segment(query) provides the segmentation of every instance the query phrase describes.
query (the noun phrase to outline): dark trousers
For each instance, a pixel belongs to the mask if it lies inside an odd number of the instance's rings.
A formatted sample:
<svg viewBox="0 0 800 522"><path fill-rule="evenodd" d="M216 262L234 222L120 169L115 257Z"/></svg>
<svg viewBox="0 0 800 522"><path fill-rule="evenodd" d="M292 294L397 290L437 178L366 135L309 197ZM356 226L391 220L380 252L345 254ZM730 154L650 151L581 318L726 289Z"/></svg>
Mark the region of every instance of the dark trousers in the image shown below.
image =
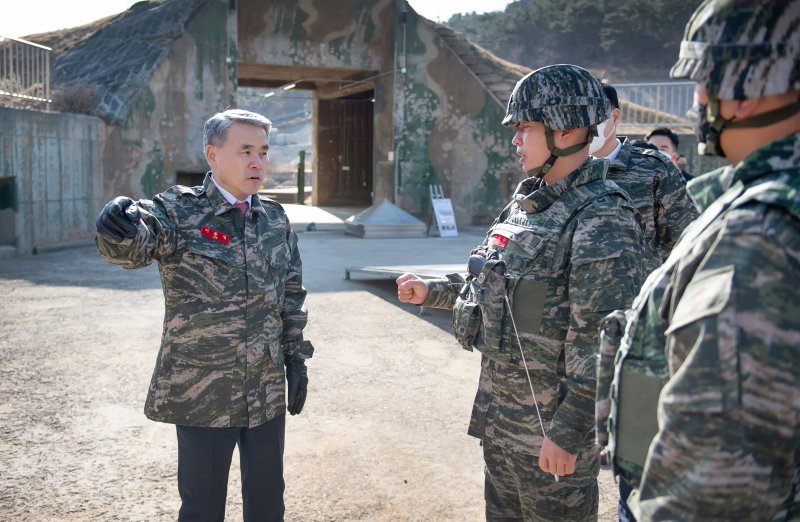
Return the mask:
<svg viewBox="0 0 800 522"><path fill-rule="evenodd" d="M635 522L637 521L627 505L627 501L632 491L632 488L622 476L618 476L619 482L619 491L620 497L618 507L618 515L620 522Z"/></svg>
<svg viewBox="0 0 800 522"><path fill-rule="evenodd" d="M283 459L285 428L285 414L253 428L216 428L177 426L178 452L178 487L182 503L179 513L179 522L220 522L224 520L229 471L234 447L239 445L243 507L244 522L282 521L284 514L284 500Z"/></svg>

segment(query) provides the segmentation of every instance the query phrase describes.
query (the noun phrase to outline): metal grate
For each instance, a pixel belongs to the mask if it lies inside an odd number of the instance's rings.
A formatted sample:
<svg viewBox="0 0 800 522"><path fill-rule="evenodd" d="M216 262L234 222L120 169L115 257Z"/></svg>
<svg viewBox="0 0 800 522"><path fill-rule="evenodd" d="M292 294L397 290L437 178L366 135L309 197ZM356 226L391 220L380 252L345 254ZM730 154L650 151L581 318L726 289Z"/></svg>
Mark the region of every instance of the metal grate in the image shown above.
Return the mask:
<svg viewBox="0 0 800 522"><path fill-rule="evenodd" d="M13 105L25 102L43 106L50 110L50 55L53 49L38 44L15 38L0 36L0 97L12 99Z"/></svg>

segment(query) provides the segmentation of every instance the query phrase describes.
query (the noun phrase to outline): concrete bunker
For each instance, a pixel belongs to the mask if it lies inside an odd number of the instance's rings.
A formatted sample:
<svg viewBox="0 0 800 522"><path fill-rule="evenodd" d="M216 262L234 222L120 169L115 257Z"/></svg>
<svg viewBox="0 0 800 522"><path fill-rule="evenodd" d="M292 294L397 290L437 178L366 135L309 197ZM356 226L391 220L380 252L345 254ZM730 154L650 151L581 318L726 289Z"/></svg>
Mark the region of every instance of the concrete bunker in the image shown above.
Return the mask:
<svg viewBox="0 0 800 522"><path fill-rule="evenodd" d="M262 90L267 101L278 98L288 91L305 91L310 99L310 113L309 117L311 138L310 148L312 167L312 201L314 205L331 206L362 206L371 204L373 197L373 166L375 89L372 79L380 74L376 71L335 68L257 64L240 64L237 70L237 83L240 89L255 88ZM249 108L247 102L240 98L239 107ZM285 119L274 121L279 130ZM273 117L267 107L263 112L269 117Z"/></svg>

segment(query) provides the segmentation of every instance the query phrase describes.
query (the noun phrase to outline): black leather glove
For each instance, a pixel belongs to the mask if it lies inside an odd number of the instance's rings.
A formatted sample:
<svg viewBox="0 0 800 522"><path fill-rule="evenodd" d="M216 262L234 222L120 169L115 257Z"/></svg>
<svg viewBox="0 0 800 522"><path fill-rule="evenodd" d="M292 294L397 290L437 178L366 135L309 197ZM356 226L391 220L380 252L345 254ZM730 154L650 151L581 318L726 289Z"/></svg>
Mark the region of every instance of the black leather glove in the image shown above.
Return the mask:
<svg viewBox="0 0 800 522"><path fill-rule="evenodd" d="M286 362L287 394L287 409L291 415L299 414L302 410L306 399L308 382L307 371L304 360L292 360Z"/></svg>
<svg viewBox="0 0 800 522"><path fill-rule="evenodd" d="M96 227L98 233L110 238L115 242L119 242L125 239L132 239L136 236L141 215L139 209L135 204L133 200L124 196L119 196L108 202L98 215L96 222Z"/></svg>

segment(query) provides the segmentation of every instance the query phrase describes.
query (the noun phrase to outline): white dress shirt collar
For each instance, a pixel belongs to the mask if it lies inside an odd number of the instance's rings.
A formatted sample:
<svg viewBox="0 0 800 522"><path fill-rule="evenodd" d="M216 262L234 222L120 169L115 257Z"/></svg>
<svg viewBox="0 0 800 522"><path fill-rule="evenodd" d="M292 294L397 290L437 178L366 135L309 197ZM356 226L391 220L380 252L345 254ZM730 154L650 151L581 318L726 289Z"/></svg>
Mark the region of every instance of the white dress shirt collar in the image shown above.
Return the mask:
<svg viewBox="0 0 800 522"><path fill-rule="evenodd" d="M212 181L217 188L226 200L232 205L235 203L240 201L236 199L233 195L218 184L214 178L213 173L211 176ZM251 200L252 195L248 195L245 199L241 200L247 202L249 207L252 207Z"/></svg>
<svg viewBox="0 0 800 522"><path fill-rule="evenodd" d="M618 155L620 150L622 146L622 142L617 138L617 143L616 147L605 157L610 161L614 161Z"/></svg>

